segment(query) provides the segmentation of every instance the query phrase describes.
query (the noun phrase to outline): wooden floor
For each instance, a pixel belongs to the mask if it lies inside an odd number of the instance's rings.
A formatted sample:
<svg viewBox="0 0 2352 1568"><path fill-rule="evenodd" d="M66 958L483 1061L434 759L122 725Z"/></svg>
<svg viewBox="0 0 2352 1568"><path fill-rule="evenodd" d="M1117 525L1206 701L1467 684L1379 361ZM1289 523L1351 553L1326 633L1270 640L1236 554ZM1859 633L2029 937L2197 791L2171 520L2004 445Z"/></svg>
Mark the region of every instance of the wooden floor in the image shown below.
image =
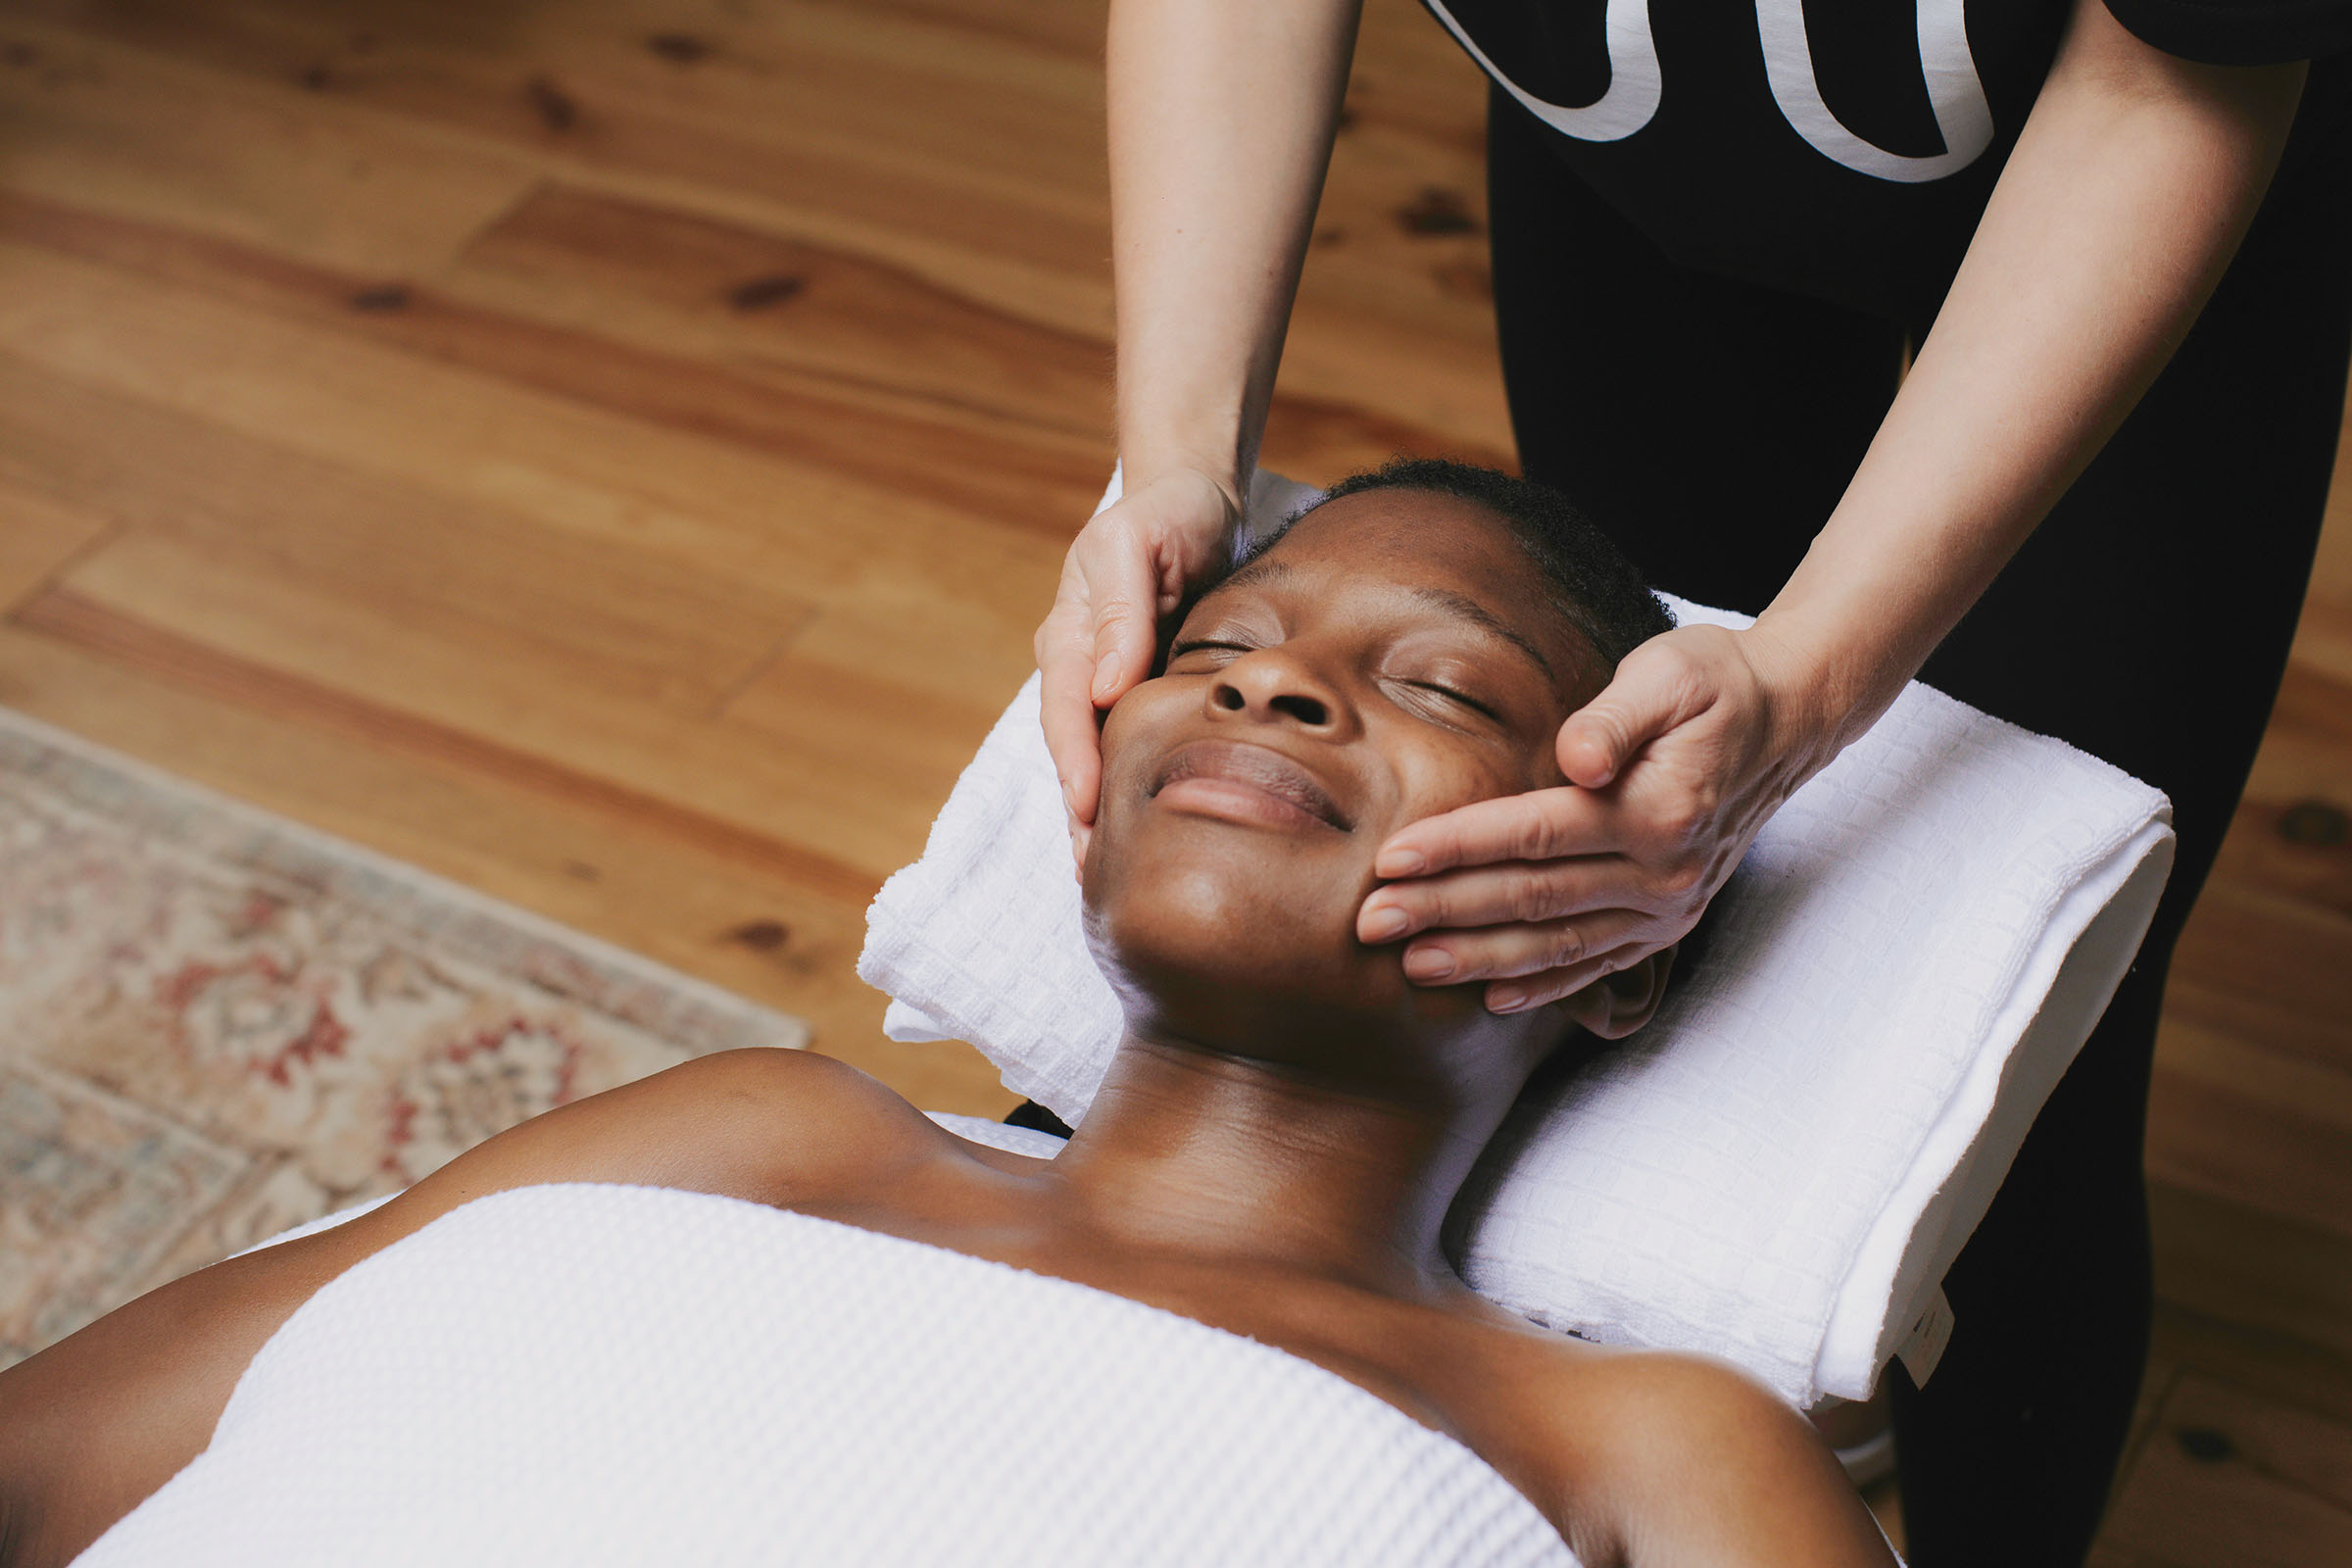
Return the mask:
<svg viewBox="0 0 2352 1568"><path fill-rule="evenodd" d="M1018 681L1063 548L1108 470L1108 292L1096 0L0 0L0 702L619 942L814 1021L820 1045L936 1108L994 1113L1011 1102L972 1053L881 1040L881 1002L852 974L866 900L920 842L958 766ZM2343 473L2290 681L2234 837L2179 959L2152 1116L2164 1303L2143 1429L2103 1550L2108 1566L2352 1562L2352 478ZM1277 467L1322 479L1401 447L1508 460L1482 254L1479 82L1416 6L1374 0L1268 445Z"/></svg>

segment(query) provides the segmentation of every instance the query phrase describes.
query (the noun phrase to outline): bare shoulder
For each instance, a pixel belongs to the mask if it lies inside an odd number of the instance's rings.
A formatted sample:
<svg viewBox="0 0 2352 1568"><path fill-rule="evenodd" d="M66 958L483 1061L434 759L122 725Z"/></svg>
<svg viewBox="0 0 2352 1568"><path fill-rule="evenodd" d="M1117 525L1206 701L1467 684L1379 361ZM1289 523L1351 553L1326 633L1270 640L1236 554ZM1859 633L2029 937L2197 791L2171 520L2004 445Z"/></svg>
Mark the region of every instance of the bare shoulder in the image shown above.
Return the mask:
<svg viewBox="0 0 2352 1568"><path fill-rule="evenodd" d="M238 1376L262 1344L318 1288L354 1264L474 1197L546 1182L603 1182L667 1186L781 1203L827 1196L955 1144L886 1086L835 1060L796 1051L748 1050L713 1054L538 1116L461 1155L389 1203L346 1225L216 1264L151 1292L0 1375L0 1568L65 1562L203 1448Z"/></svg>
<svg viewBox="0 0 2352 1568"><path fill-rule="evenodd" d="M843 1186L885 1176L897 1163L919 1157L948 1142L944 1134L886 1085L834 1058L803 1051L754 1048L717 1053L561 1108L495 1139L460 1161L466 1186L482 1190L556 1181L603 1181L672 1187L782 1203L822 1196Z"/></svg>
<svg viewBox="0 0 2352 1568"><path fill-rule="evenodd" d="M1894 1558L1829 1447L1807 1420L1762 1384L1718 1359L1677 1352L1597 1350L1586 1346L1560 1346L1536 1393L1551 1434L1561 1492L1578 1526L1571 1539L1588 1567L1818 1565L1822 1568L1890 1568Z"/></svg>

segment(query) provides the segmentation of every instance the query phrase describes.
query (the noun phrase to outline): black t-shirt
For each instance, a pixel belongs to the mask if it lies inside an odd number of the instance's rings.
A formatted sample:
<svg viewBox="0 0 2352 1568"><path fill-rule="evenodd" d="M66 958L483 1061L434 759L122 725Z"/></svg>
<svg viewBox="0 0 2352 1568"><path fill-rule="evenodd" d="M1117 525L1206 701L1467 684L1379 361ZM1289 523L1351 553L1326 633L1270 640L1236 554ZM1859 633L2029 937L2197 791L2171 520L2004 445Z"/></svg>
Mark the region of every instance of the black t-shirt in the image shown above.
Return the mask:
<svg viewBox="0 0 2352 1568"><path fill-rule="evenodd" d="M1683 265L1908 317L1941 296L2052 62L2072 0L1424 0L1431 10L1521 108L1553 128L1553 145L1578 174ZM2218 64L2270 64L2352 50L2352 0L2106 0L2116 17L2143 40L2178 56Z"/></svg>

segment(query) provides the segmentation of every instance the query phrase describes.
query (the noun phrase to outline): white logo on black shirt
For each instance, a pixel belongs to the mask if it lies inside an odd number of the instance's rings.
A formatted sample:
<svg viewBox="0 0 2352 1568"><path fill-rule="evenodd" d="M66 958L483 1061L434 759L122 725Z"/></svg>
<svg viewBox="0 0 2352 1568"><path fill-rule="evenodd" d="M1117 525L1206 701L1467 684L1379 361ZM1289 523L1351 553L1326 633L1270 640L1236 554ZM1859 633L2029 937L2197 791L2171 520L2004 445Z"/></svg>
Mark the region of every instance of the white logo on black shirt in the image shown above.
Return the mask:
<svg viewBox="0 0 2352 1568"><path fill-rule="evenodd" d="M1913 183L1942 178L1972 164L1992 142L1992 116L1968 43L1962 0L1917 0L1917 41L1923 79L1945 151L1916 157L1887 151L1851 132L1827 106L1820 91L1801 0L1755 0L1758 29L1770 90L1787 122L1815 150L1849 170L1890 181ZM1487 73L1529 112L1561 133L1591 143L1622 140L1646 126L1659 109L1663 86L1646 0L1606 0L1605 32L1611 76L1602 97L1586 106L1553 105L1531 95L1502 73L1439 0L1426 0L1433 12Z"/></svg>

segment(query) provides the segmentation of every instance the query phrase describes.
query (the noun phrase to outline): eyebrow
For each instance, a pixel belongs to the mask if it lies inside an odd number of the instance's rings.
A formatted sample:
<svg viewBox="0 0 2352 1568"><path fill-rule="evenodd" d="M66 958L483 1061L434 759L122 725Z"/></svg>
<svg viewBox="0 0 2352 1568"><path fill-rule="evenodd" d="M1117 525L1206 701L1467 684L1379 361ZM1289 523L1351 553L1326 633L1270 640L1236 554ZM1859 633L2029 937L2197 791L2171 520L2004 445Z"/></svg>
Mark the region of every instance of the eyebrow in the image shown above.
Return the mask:
<svg viewBox="0 0 2352 1568"><path fill-rule="evenodd" d="M1274 586L1288 584L1298 574L1290 564L1268 554L1262 553L1214 585L1211 591L1250 586Z"/></svg>
<svg viewBox="0 0 2352 1568"><path fill-rule="evenodd" d="M1470 623L1520 651L1537 665L1547 681L1556 684L1558 678L1547 659L1533 641L1470 598L1451 591L1431 586L1415 586L1412 594L1424 603Z"/></svg>

